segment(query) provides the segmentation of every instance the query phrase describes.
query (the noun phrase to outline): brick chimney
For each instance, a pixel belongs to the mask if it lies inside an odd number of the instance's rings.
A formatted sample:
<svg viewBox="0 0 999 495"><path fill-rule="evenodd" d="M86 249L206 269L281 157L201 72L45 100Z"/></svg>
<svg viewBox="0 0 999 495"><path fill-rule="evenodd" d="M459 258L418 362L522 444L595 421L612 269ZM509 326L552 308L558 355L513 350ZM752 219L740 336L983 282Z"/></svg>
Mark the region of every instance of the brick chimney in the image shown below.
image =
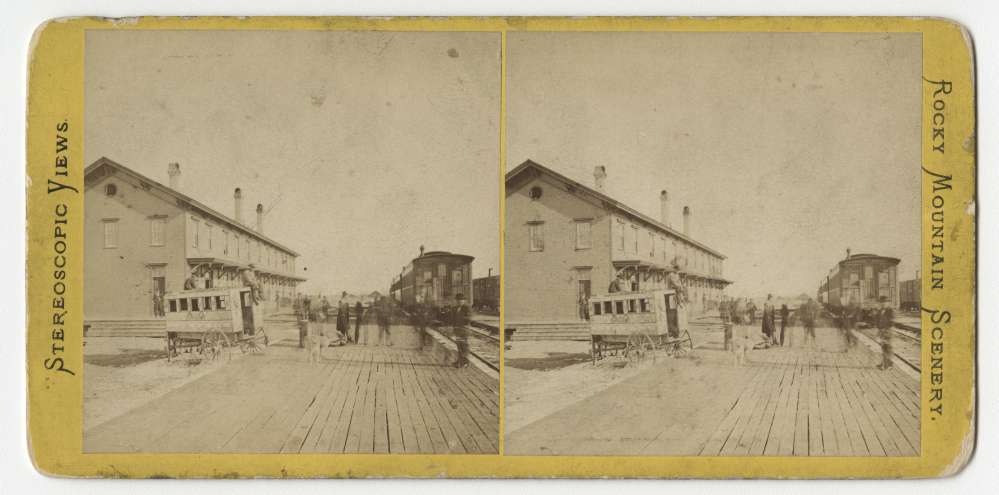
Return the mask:
<svg viewBox="0 0 999 495"><path fill-rule="evenodd" d="M176 190L180 190L180 185L181 173L179 163L174 162L168 164L169 188Z"/></svg>
<svg viewBox="0 0 999 495"><path fill-rule="evenodd" d="M689 206L684 206L683 211L683 234L688 237L692 235L692 222L691 218L692 214Z"/></svg>
<svg viewBox="0 0 999 495"><path fill-rule="evenodd" d="M234 192L234 215L235 219L238 223L243 224L242 197L241 188L236 188Z"/></svg>
<svg viewBox="0 0 999 495"><path fill-rule="evenodd" d="M666 226L671 228L670 217L670 209L669 196L667 190L662 190L660 194L660 222Z"/></svg>
<svg viewBox="0 0 999 495"><path fill-rule="evenodd" d="M605 166L596 166L594 169L594 173L595 189L600 192L604 192L604 186L605 180L607 176Z"/></svg>
<svg viewBox="0 0 999 495"><path fill-rule="evenodd" d="M263 222L264 216L264 209L262 204L258 203L256 207L256 230L262 234L264 230Z"/></svg>

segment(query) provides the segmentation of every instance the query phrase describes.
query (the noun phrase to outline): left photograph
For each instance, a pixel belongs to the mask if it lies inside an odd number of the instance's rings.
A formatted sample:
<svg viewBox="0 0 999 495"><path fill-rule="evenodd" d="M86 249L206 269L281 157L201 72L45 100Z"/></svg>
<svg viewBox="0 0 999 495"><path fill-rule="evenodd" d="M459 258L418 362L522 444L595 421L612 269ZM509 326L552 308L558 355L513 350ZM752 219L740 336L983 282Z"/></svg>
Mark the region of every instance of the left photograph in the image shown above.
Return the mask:
<svg viewBox="0 0 999 495"><path fill-rule="evenodd" d="M239 31L91 30L85 38L85 155L83 445L84 452L497 454L499 450L499 338L501 38L499 33L348 31Z"/></svg>

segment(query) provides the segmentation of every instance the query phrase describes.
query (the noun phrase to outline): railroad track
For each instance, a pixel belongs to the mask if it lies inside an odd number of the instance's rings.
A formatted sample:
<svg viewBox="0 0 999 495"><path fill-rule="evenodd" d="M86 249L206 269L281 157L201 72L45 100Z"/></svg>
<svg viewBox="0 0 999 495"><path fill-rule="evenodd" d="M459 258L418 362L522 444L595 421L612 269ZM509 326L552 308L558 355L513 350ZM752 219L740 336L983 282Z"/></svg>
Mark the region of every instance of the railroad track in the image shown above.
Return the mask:
<svg viewBox="0 0 999 495"><path fill-rule="evenodd" d="M468 325L466 328L468 335L468 341L469 353L497 372L499 371L499 338L490 334L488 331ZM454 344L454 339L444 327L434 327L438 332Z"/></svg>

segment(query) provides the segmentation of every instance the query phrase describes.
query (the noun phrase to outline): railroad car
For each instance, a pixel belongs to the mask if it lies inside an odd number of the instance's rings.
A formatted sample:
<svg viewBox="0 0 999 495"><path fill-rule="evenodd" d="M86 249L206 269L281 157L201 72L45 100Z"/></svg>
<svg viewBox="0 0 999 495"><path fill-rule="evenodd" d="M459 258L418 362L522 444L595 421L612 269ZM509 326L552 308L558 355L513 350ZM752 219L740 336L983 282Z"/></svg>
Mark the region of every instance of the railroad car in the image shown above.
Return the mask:
<svg viewBox="0 0 999 495"><path fill-rule="evenodd" d="M917 278L900 282L899 287L899 309L907 311L919 311L921 304L921 278Z"/></svg>
<svg viewBox="0 0 999 495"><path fill-rule="evenodd" d="M887 297L893 308L899 308L899 296L896 270L900 260L896 258L869 254L851 254L848 249L847 257L837 263L820 283L817 296L819 301L828 309L835 311L847 304L854 304L866 313L879 306L880 297Z"/></svg>
<svg viewBox="0 0 999 495"><path fill-rule="evenodd" d="M214 358L226 347L238 347L243 351L260 350L260 344L267 345L267 338L263 326L264 317L262 307L254 303L250 287L231 287L227 288L196 289L164 294L168 359L174 357L184 348L193 348Z"/></svg>
<svg viewBox="0 0 999 495"><path fill-rule="evenodd" d="M429 251L424 253L421 248L421 254L404 267L398 276L394 278L390 286L391 298L407 310L411 309L419 302L424 302L435 308L442 306L447 301L454 302L456 294L463 294L466 304L473 308L475 302L472 286L472 268L473 256L452 253L444 251Z"/></svg>
<svg viewBox="0 0 999 495"><path fill-rule="evenodd" d="M499 306L500 289L499 282L499 275L490 275L490 276L473 279L473 288L472 292L474 297L475 307L480 313L498 314Z"/></svg>

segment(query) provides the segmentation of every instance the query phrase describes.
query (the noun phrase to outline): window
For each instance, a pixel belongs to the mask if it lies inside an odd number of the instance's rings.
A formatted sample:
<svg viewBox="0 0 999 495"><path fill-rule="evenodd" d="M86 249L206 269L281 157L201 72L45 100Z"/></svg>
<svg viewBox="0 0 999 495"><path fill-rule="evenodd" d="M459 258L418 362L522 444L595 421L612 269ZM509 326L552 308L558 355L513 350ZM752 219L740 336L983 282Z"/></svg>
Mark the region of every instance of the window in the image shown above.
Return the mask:
<svg viewBox="0 0 999 495"><path fill-rule="evenodd" d="M600 315L602 314L601 309L602 308L601 303L598 302L593 304L593 314L596 315Z"/></svg>
<svg viewBox="0 0 999 495"><path fill-rule="evenodd" d="M431 281L433 277L433 274L431 270L427 270L423 272L423 279L426 283L427 282Z"/></svg>
<svg viewBox="0 0 999 495"><path fill-rule="evenodd" d="M205 296L203 299L203 304L204 310L208 311L212 310L212 306L211 302L212 298L211 296Z"/></svg>
<svg viewBox="0 0 999 495"><path fill-rule="evenodd" d="M192 247L198 248L199 246L200 222L196 219L192 218L191 228L192 232L191 239L192 237Z"/></svg>
<svg viewBox="0 0 999 495"><path fill-rule="evenodd" d="M615 306L616 314L624 314L624 301L615 301Z"/></svg>
<svg viewBox="0 0 999 495"><path fill-rule="evenodd" d="M543 189L539 186L535 186L530 189L530 197L532 200L536 200L540 199L543 193Z"/></svg>
<svg viewBox="0 0 999 495"><path fill-rule="evenodd" d="M543 223L537 222L537 223L528 223L529 235L529 250L533 252L539 252L544 250L544 240Z"/></svg>
<svg viewBox="0 0 999 495"><path fill-rule="evenodd" d="M462 274L462 268L458 268L452 271L452 284L457 285L461 284L463 279Z"/></svg>
<svg viewBox="0 0 999 495"><path fill-rule="evenodd" d="M223 230L223 254L228 256L229 252L229 233L227 230Z"/></svg>
<svg viewBox="0 0 999 495"><path fill-rule="evenodd" d="M212 241L213 233L213 225L206 223L206 232L207 248L212 251L213 247L213 239Z"/></svg>
<svg viewBox="0 0 999 495"><path fill-rule="evenodd" d="M177 300L173 299L169 299L169 311L172 312L177 312Z"/></svg>
<svg viewBox="0 0 999 495"><path fill-rule="evenodd" d="M178 300L180 305L180 311L187 311L188 309L188 300L185 298L183 298Z"/></svg>
<svg viewBox="0 0 999 495"><path fill-rule="evenodd" d="M107 248L114 248L118 247L118 219L103 219L104 247Z"/></svg>
<svg viewBox="0 0 999 495"><path fill-rule="evenodd" d="M591 221L588 219L575 220L576 242L575 248L578 250L590 249L592 245L591 236Z"/></svg>
<svg viewBox="0 0 999 495"><path fill-rule="evenodd" d="M218 295L220 296L215 296L215 307L219 310L227 310L227 300L226 296Z"/></svg>
<svg viewBox="0 0 999 495"><path fill-rule="evenodd" d="M649 253L651 257L655 257L656 247L656 239L654 233L650 232L648 233L649 241L650 251Z"/></svg>
<svg viewBox="0 0 999 495"><path fill-rule="evenodd" d="M626 302L628 302L628 311L629 313L633 313L637 312L636 309L636 300L634 299L630 299Z"/></svg>
<svg viewBox="0 0 999 495"><path fill-rule="evenodd" d="M649 299L645 298L639 300L640 308L640 312L645 313L646 313L650 312L649 301Z"/></svg>
<svg viewBox="0 0 999 495"><path fill-rule="evenodd" d="M115 184L111 183L110 183L105 186L105 192L106 196L111 197L115 196L117 192L117 188Z"/></svg>
<svg viewBox="0 0 999 495"><path fill-rule="evenodd" d="M613 314L612 303L611 301L606 301L603 303L604 307L604 313L607 314Z"/></svg>
<svg viewBox="0 0 999 495"><path fill-rule="evenodd" d="M165 235L166 217L152 217L150 220L150 246L165 246Z"/></svg>
<svg viewBox="0 0 999 495"><path fill-rule="evenodd" d="M873 266L869 265L868 265L864 267L864 279L867 280L872 280L874 279L873 270Z"/></svg>
<svg viewBox="0 0 999 495"><path fill-rule="evenodd" d="M251 239L248 238L244 239L244 253L248 261L251 257L250 250L250 240Z"/></svg>
<svg viewBox="0 0 999 495"><path fill-rule="evenodd" d="M638 227L634 225L631 226L632 232L632 242L633 252L637 254L639 252L638 241Z"/></svg>
<svg viewBox="0 0 999 495"><path fill-rule="evenodd" d="M238 234L234 234L235 253L235 257L238 259L240 256L241 249L240 248L241 243L240 242L240 237Z"/></svg>
<svg viewBox="0 0 999 495"><path fill-rule="evenodd" d="M192 298L191 301L191 307L192 311L199 311L200 309L200 299L198 298Z"/></svg>

